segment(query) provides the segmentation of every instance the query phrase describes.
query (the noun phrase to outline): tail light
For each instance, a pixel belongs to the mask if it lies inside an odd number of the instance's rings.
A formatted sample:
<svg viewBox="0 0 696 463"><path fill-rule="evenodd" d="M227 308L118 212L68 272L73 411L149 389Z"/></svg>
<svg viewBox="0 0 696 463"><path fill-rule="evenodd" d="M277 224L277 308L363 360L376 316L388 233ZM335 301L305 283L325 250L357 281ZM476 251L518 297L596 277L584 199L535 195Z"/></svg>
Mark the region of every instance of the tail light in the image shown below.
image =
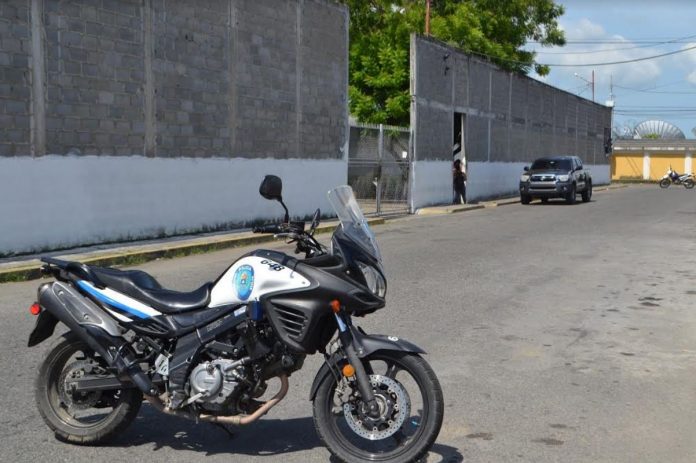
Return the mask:
<svg viewBox="0 0 696 463"><path fill-rule="evenodd" d="M32 304L29 309L30 314L34 316L38 316L41 312L41 306L36 302Z"/></svg>

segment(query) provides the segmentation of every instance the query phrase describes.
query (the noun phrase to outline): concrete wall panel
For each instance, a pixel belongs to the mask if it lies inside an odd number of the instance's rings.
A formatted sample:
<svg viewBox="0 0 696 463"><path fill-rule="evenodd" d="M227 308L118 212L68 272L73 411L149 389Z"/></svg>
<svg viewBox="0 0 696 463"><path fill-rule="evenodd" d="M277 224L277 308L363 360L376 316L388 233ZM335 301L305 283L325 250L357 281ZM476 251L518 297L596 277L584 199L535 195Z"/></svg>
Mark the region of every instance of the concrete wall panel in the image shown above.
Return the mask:
<svg viewBox="0 0 696 463"><path fill-rule="evenodd" d="M32 82L29 55L31 44L30 18L29 3L25 0L8 0L0 3L0 156L12 156L25 154L30 152L31 135L31 124L30 120L31 112L30 97L32 90L31 86Z"/></svg>
<svg viewBox="0 0 696 463"><path fill-rule="evenodd" d="M585 163L608 166L607 159L603 153L604 129L610 127L611 115L610 109L529 78L504 72L493 65L430 38L413 36L412 41L416 51L410 55L414 93L412 123L415 133L414 157L418 161L430 160L446 150L444 145L452 144L451 129L445 130L446 125L451 126L454 112L466 113L466 161L475 168L469 168L468 182L475 187L468 191L467 199L476 200L478 195L492 197L496 187L500 195L516 190L517 175L512 175L513 171L541 156L558 155L579 155ZM445 53L454 64L453 87L444 83L436 65ZM442 202L450 201L449 195L442 194ZM453 97L450 103L446 97L451 90ZM480 163L490 163L489 170ZM500 169L499 176L490 172ZM492 179L500 180L498 188ZM416 181L425 181L422 174ZM467 72L462 71L467 62ZM415 185L414 194L420 189ZM508 183L516 185L512 190ZM433 106L424 110L424 105Z"/></svg>

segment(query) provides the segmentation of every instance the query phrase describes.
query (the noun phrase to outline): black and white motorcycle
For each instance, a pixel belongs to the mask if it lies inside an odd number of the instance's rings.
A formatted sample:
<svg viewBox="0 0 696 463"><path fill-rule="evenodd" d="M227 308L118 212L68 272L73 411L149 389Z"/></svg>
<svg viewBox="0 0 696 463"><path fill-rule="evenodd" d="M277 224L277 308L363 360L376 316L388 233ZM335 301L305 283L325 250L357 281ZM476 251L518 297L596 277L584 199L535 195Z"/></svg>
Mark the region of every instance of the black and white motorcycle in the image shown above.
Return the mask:
<svg viewBox="0 0 696 463"><path fill-rule="evenodd" d="M412 343L393 336L369 335L352 323L352 318L365 316L385 306L386 283L379 247L348 185L329 191L329 200L340 220L328 250L313 237L320 215L318 209L307 231L303 222L291 222L281 196L282 182L277 176L266 176L259 191L267 199L279 200L286 212L283 223L259 227L255 232L272 233L296 244L296 253L304 252L303 260L276 251L256 250L235 261L217 280L185 294L163 288L150 274L136 270L126 271L46 258L42 271L56 279L38 288L38 300L29 311L38 318L28 344L33 347L51 336L59 320L69 328L46 355L36 380L35 398L43 419L59 439L78 444L98 444L123 431L136 416L143 400L164 413L213 423L245 425L264 415L286 395L289 375L301 368L306 355L321 352L326 359L315 378L310 390L316 430L329 451L344 462L412 462L422 457L434 443L443 421L443 394L435 373L421 356L425 352ZM266 400L261 400L272 378L281 383L277 394Z"/></svg>
<svg viewBox="0 0 696 463"><path fill-rule="evenodd" d="M670 166L668 171L662 178L659 183L660 188L668 188L672 184L679 185L679 184L683 185L686 189L692 189L695 185L694 174L680 174L673 170L671 166Z"/></svg>

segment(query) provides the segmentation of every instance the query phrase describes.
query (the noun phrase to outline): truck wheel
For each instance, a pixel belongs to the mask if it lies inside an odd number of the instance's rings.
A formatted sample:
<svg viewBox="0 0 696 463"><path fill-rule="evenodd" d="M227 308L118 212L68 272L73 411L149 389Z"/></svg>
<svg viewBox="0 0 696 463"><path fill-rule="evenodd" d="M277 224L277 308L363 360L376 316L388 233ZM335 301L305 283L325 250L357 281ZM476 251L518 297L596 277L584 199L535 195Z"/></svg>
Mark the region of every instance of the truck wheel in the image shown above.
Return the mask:
<svg viewBox="0 0 696 463"><path fill-rule="evenodd" d="M582 201L586 203L590 201L592 196L592 184L588 182L586 189L582 193Z"/></svg>
<svg viewBox="0 0 696 463"><path fill-rule="evenodd" d="M520 199L521 204L526 205L528 205L531 201L531 197L528 195L522 195L521 194Z"/></svg>
<svg viewBox="0 0 696 463"><path fill-rule="evenodd" d="M574 204L576 200L576 186L574 183L571 185L571 189L569 193L567 194L566 199L566 203L569 204Z"/></svg>

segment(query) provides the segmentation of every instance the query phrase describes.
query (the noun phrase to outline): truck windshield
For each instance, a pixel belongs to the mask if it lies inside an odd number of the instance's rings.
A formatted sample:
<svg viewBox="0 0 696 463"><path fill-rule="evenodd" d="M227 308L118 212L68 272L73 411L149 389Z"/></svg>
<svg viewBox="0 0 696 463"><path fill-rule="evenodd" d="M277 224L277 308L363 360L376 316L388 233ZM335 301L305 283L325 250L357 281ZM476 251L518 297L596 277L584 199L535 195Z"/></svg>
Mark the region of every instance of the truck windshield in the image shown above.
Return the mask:
<svg viewBox="0 0 696 463"><path fill-rule="evenodd" d="M571 171L571 161L568 159L538 159L531 165L531 170L548 170Z"/></svg>

